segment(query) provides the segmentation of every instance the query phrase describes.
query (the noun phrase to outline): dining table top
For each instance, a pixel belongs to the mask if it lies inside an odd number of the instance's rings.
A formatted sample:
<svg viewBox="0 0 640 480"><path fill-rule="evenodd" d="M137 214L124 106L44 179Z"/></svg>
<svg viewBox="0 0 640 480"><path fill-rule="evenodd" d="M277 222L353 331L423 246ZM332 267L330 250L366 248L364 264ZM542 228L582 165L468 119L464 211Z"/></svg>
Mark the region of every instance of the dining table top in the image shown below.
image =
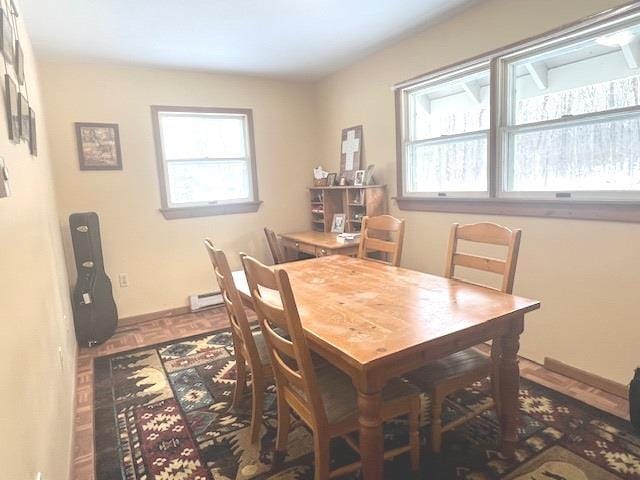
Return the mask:
<svg viewBox="0 0 640 480"><path fill-rule="evenodd" d="M398 355L462 332L472 333L475 328L481 328L487 324L515 317L540 308L540 302L452 279L346 256L336 255L277 265L288 273L302 324L308 338L346 359L353 367L364 369L386 361L390 362ZM237 289L246 301L250 301L250 293L243 270L233 273Z"/></svg>

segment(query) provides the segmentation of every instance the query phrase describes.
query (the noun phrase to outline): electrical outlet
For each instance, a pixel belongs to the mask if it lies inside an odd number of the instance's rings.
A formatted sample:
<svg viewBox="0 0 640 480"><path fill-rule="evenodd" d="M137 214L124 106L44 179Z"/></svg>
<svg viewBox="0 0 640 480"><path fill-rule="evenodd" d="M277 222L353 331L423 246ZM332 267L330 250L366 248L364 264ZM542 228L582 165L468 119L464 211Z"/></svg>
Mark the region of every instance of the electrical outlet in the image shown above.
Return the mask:
<svg viewBox="0 0 640 480"><path fill-rule="evenodd" d="M128 287L129 285L129 281L128 274L126 273L120 273L118 276L119 282L119 286L122 288Z"/></svg>
<svg viewBox="0 0 640 480"><path fill-rule="evenodd" d="M64 370L64 357L63 350L61 346L59 346L58 349L58 355L61 369Z"/></svg>

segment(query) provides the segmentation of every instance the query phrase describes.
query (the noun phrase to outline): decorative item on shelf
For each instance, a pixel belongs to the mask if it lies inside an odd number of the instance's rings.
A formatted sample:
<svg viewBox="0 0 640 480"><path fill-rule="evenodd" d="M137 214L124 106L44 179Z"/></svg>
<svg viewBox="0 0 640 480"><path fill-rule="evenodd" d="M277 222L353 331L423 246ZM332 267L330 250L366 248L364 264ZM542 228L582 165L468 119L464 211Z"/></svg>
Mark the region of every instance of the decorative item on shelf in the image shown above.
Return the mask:
<svg viewBox="0 0 640 480"><path fill-rule="evenodd" d="M365 170L357 170L355 173L354 177L354 181L353 185L356 186L363 186L364 184L365 174Z"/></svg>
<svg viewBox="0 0 640 480"><path fill-rule="evenodd" d="M80 170L122 170L122 163L118 124L96 123L75 123L76 131L77 143L80 166Z"/></svg>
<svg viewBox="0 0 640 480"><path fill-rule="evenodd" d="M361 190L357 190L355 194L353 199L353 203L356 205L363 205L364 202L363 197L363 191Z"/></svg>
<svg viewBox="0 0 640 480"><path fill-rule="evenodd" d="M345 186L347 185L347 181L345 177L346 176L340 176L339 183L340 186Z"/></svg>
<svg viewBox="0 0 640 480"><path fill-rule="evenodd" d="M329 174L320 166L314 168L314 186L327 186L327 178Z"/></svg>
<svg viewBox="0 0 640 480"><path fill-rule="evenodd" d="M329 173L327 177L327 186L329 186L330 187L335 185L336 181L337 173Z"/></svg>
<svg viewBox="0 0 640 480"><path fill-rule="evenodd" d="M346 217L345 214L340 213L342 214L334 214L332 222L332 226L331 231L333 233L343 233L345 228L346 221Z"/></svg>
<svg viewBox="0 0 640 480"><path fill-rule="evenodd" d="M360 169L363 146L363 129L362 125L351 127L352 128L343 129L341 140L341 158L340 175L345 177L349 180L352 179L355 172Z"/></svg>
<svg viewBox="0 0 640 480"><path fill-rule="evenodd" d="M29 144L30 138L30 125L29 112L30 108L28 103L25 97L20 93L18 97L18 110L20 119L19 126L19 131L20 139L24 140Z"/></svg>
<svg viewBox="0 0 640 480"><path fill-rule="evenodd" d="M16 39L15 42L15 70L17 79L19 85L23 85L25 80L24 61L24 56L20 41Z"/></svg>
<svg viewBox="0 0 640 480"><path fill-rule="evenodd" d="M8 74L5 74L5 104L9 139L18 144L20 137L20 121L18 107L17 89L15 83Z"/></svg>
<svg viewBox="0 0 640 480"><path fill-rule="evenodd" d="M11 25L11 21L5 9L0 7L1 22L0 20L0 29L2 53L6 62L9 64L13 64L15 59L15 39L13 29Z"/></svg>
<svg viewBox="0 0 640 480"><path fill-rule="evenodd" d="M38 152L37 145L37 139L36 122L35 113L33 109L29 108L29 144L30 154L33 156L37 156Z"/></svg>
<svg viewBox="0 0 640 480"><path fill-rule="evenodd" d="M363 212L355 212L353 216L353 219L357 221L361 221L362 220L364 216Z"/></svg>
<svg viewBox="0 0 640 480"><path fill-rule="evenodd" d="M373 172L375 167L374 165L371 165L367 166L364 178L364 185L370 185L374 183L373 174Z"/></svg>

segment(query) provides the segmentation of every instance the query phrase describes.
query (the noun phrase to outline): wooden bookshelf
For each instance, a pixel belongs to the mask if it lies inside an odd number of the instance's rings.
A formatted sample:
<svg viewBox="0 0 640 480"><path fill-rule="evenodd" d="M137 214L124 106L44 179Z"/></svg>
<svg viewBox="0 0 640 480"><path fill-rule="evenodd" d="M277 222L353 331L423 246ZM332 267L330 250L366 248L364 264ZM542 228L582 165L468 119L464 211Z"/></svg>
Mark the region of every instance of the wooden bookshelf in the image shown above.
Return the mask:
<svg viewBox="0 0 640 480"><path fill-rule="evenodd" d="M334 214L344 213L346 217L346 232L359 232L363 216L374 216L387 213L387 194L385 185L369 185L366 186L310 187L311 222L313 231L324 232L330 232Z"/></svg>

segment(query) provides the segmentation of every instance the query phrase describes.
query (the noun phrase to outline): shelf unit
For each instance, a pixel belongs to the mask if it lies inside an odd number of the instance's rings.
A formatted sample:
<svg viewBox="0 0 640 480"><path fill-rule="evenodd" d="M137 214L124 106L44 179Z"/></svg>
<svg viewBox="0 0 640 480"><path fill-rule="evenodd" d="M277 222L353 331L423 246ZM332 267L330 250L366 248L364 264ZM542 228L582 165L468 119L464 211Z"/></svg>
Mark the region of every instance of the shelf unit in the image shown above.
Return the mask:
<svg viewBox="0 0 640 480"><path fill-rule="evenodd" d="M345 232L360 232L361 221L364 216L375 216L387 213L387 202L386 185L369 185L362 186L310 187L310 194L311 218L312 231L331 232L333 214L345 213L346 217L346 225Z"/></svg>

